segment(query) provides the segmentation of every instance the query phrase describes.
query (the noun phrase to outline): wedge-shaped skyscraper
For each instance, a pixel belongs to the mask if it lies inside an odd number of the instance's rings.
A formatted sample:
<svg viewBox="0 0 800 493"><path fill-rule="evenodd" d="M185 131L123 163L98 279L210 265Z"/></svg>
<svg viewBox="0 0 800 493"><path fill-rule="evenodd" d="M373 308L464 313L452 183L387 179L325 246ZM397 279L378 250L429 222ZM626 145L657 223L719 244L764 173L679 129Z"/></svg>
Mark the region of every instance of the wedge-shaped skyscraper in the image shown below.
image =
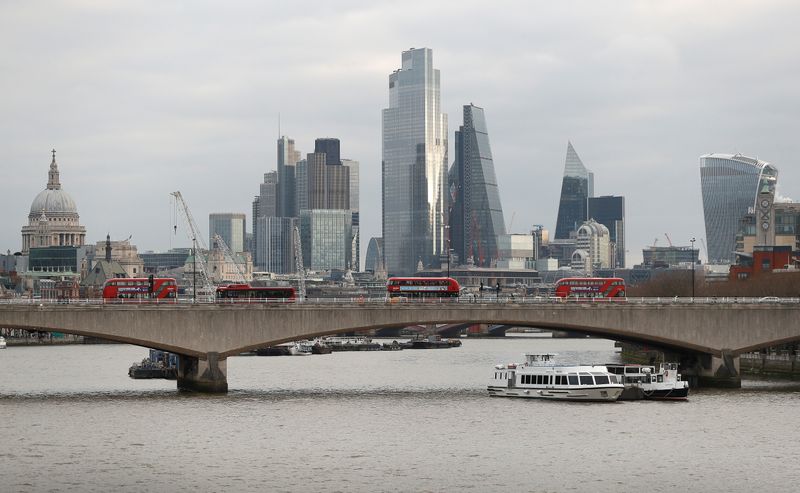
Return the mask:
<svg viewBox="0 0 800 493"><path fill-rule="evenodd" d="M422 48L402 52L402 67L389 75L389 107L382 111L382 221L385 269L391 274L406 275L414 273L421 262L425 266L435 265L445 248L445 225L447 182L447 116L440 109L440 72L433 68L432 49Z"/></svg>
<svg viewBox="0 0 800 493"><path fill-rule="evenodd" d="M449 173L450 207L449 215L450 237L450 247L458 257L461 264L466 264L470 257L475 265L481 267L489 267L497 257L497 236L506 234L503 214L484 112L482 108L470 104L463 107L463 124L455 134L455 159Z"/></svg>
<svg viewBox="0 0 800 493"><path fill-rule="evenodd" d="M567 152L556 226L555 239L568 239L587 219L587 200L594 195L594 175L583 164L570 142L568 142Z"/></svg>
<svg viewBox="0 0 800 493"><path fill-rule="evenodd" d="M766 224L765 230L772 228L771 210L772 202L771 198L763 205L755 203L759 192L759 183L763 181L774 192L774 187L777 180L777 170L767 162L737 154L726 154L712 153L700 157L701 184L708 253L708 262L714 264L729 264L735 261L736 236L742 218L749 212L758 211L758 218L767 217L764 221L756 221L759 225Z"/></svg>

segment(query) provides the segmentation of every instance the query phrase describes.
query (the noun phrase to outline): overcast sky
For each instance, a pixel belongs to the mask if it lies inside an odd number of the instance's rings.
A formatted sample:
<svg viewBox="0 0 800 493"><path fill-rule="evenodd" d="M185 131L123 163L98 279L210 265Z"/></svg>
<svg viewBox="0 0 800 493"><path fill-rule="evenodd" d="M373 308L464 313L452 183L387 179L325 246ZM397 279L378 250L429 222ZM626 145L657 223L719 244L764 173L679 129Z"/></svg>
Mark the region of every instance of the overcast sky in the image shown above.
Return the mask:
<svg viewBox="0 0 800 493"><path fill-rule="evenodd" d="M441 70L442 106L449 115L450 137L462 122L462 106L471 102L485 109L507 228L526 233L536 223L554 232L567 140L595 175L595 195L625 195L628 263L641 261L641 249L667 233L677 245L705 237L699 177L699 156L708 152L741 153L768 161L780 169L778 193L800 200L800 56L799 3L791 1L515 2L354 1L232 2L114 2L110 1L32 2L21 0L0 2L0 249L18 252L31 201L46 185L51 148L56 148L63 188L74 197L89 241L132 237L141 252L189 245L184 234L172 235L173 211L168 193L180 189L206 236L209 212L249 212L264 172L275 169L279 112L283 134L293 137L303 154L312 151L315 137L339 137L344 157L361 161L362 250L380 231L381 109L388 106L388 75L400 66L400 52L411 47L432 47L435 67Z"/></svg>

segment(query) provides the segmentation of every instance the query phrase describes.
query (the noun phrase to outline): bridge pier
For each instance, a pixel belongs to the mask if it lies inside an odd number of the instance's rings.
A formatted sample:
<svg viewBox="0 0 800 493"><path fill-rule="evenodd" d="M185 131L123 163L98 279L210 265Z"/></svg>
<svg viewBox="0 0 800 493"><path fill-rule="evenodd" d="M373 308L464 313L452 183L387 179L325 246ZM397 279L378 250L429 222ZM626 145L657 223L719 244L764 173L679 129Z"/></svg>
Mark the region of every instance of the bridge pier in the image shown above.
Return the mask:
<svg viewBox="0 0 800 493"><path fill-rule="evenodd" d="M710 355L706 358L702 358L703 360L698 376L698 382L701 387L734 388L741 388L740 360L738 355L733 355L731 349L723 349L720 357Z"/></svg>
<svg viewBox="0 0 800 493"><path fill-rule="evenodd" d="M189 356L179 355L179 361L177 379L177 386L179 390L185 390L206 393L227 393L228 389L227 378L227 360L219 358L219 353L215 352L208 352L205 359Z"/></svg>

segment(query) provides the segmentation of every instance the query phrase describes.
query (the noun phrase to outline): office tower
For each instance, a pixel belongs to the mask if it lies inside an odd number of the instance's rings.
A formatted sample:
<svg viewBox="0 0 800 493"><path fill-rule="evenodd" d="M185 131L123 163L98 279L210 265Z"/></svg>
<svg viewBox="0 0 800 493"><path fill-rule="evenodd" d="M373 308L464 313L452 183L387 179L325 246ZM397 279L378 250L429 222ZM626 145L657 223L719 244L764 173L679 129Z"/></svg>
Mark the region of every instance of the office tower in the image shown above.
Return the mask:
<svg viewBox="0 0 800 493"><path fill-rule="evenodd" d="M447 170L447 116L440 109L440 72L433 68L432 49L422 48L402 52L402 67L389 75L389 108L382 110L382 223L385 267L391 274L406 275L416 272L418 263L434 265L439 263L439 257L445 250L445 229Z"/></svg>
<svg viewBox="0 0 800 493"><path fill-rule="evenodd" d="M576 249L572 255L572 267L590 274L597 269L610 268L612 259L610 244L610 236L608 228L602 224L590 219L582 224L576 231Z"/></svg>
<svg viewBox="0 0 800 493"><path fill-rule="evenodd" d="M296 169L295 181L296 185L295 192L295 210L298 216L302 210L308 210L308 165L307 160L304 159L297 162L295 167Z"/></svg>
<svg viewBox="0 0 800 493"><path fill-rule="evenodd" d="M712 264L729 264L735 261L736 236L742 218L749 212L757 210L760 218L762 213L768 219L758 222L759 226L763 223L767 225L766 231L771 229L774 223L771 215L772 201L768 201L763 208L755 203L759 192L759 184L762 180L774 189L777 178L777 169L766 162L738 154L720 154L715 153L700 156L701 183L708 254L708 262Z"/></svg>
<svg viewBox="0 0 800 493"><path fill-rule="evenodd" d="M300 157L300 152L295 149L295 144L294 140L282 135L277 142L277 181L278 185L277 194L276 215L280 217L297 217L296 200L295 194L296 192L296 164Z"/></svg>
<svg viewBox="0 0 800 493"><path fill-rule="evenodd" d="M349 198L350 210L352 214L352 238L351 269L356 272L360 271L360 222L359 199L360 176L359 171L360 166L358 161L342 159L342 165L348 167L349 179Z"/></svg>
<svg viewBox="0 0 800 493"><path fill-rule="evenodd" d="M301 211L300 226L303 260L304 267L316 271L322 271L334 269L344 270L348 268L350 263L352 225L351 220L351 212L347 210L314 209Z"/></svg>
<svg viewBox="0 0 800 493"><path fill-rule="evenodd" d="M563 178L556 226L555 239L569 239L587 218L587 199L593 196L594 176L583 164L570 142L568 142L567 152L565 162L565 169Z"/></svg>
<svg viewBox="0 0 800 493"><path fill-rule="evenodd" d="M254 234L252 247L254 253L253 262L257 269L263 269L263 258L260 258L258 252L264 250L259 248L258 241L258 235L256 233L257 220L262 217L275 217L278 213L278 174L275 170L264 174L264 182L260 184L260 194L254 198L252 209L252 229Z"/></svg>
<svg viewBox="0 0 800 493"><path fill-rule="evenodd" d="M383 267L383 252L382 254L383 243L382 238L373 237L369 241L365 259L365 270L374 273L378 273L384 270Z"/></svg>
<svg viewBox="0 0 800 493"><path fill-rule="evenodd" d="M215 235L219 235L227 245L231 252L238 253L245 251L246 217L245 213L211 213L209 216L209 247L213 248Z"/></svg>
<svg viewBox="0 0 800 493"><path fill-rule="evenodd" d="M255 221L256 233L256 247L255 256L258 260L257 266L259 270L273 273L286 274L295 273L294 230L299 224L299 220L295 218L262 216Z"/></svg>
<svg viewBox="0 0 800 493"><path fill-rule="evenodd" d="M303 192L305 205L301 210L328 209L349 209L350 184L349 167L338 165L328 165L326 153L308 153L303 170L298 169L298 175L305 178L305 188Z"/></svg>
<svg viewBox="0 0 800 493"><path fill-rule="evenodd" d="M610 235L610 239L614 244L615 253L614 254L616 264L612 267L621 268L625 268L625 233L624 222L625 214L624 197L620 196L602 196L588 198L588 217L607 227Z"/></svg>
<svg viewBox="0 0 800 493"><path fill-rule="evenodd" d="M315 153L321 153L326 154L326 164L331 165L341 165L342 163L340 157L340 141L336 138L319 138L315 140Z"/></svg>
<svg viewBox="0 0 800 493"><path fill-rule="evenodd" d="M463 265L470 257L476 267L490 267L498 258L497 237L506 234L503 214L483 109L471 104L463 107L464 124L455 133L455 160L449 174L450 203L449 208L449 245Z"/></svg>

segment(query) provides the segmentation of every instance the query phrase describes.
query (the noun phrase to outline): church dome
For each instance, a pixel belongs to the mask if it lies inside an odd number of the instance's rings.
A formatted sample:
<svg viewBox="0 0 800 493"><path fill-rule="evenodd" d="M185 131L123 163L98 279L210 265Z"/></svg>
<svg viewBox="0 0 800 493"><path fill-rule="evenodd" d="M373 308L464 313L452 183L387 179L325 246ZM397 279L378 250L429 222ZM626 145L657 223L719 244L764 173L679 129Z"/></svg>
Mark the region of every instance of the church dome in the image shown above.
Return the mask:
<svg viewBox="0 0 800 493"><path fill-rule="evenodd" d="M46 216L53 215L73 214L77 215L77 208L75 202L69 194L61 189L58 168L55 159L55 151L53 151L53 158L49 170L47 187L37 195L32 204L30 210L30 217L39 216L43 211Z"/></svg>
<svg viewBox="0 0 800 493"><path fill-rule="evenodd" d="M30 210L30 215L36 215L41 214L42 210L47 215L55 213L68 213L73 214L77 213L77 208L75 202L68 193L60 189L45 189L38 194L32 203Z"/></svg>

